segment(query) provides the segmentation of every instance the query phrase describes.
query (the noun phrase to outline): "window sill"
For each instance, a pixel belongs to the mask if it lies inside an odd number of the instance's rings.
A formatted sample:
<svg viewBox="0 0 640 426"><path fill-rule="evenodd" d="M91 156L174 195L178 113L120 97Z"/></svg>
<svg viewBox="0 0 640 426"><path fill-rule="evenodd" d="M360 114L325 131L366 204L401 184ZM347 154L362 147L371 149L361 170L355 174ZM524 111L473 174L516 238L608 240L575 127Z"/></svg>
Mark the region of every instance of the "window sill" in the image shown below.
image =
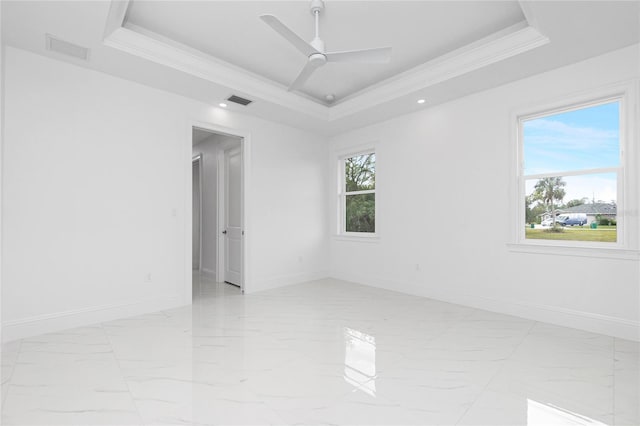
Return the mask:
<svg viewBox="0 0 640 426"><path fill-rule="evenodd" d="M380 237L376 234L366 234L362 235L354 234L336 234L332 236L333 240L340 241L352 242L371 243L380 243Z"/></svg>
<svg viewBox="0 0 640 426"><path fill-rule="evenodd" d="M615 248L593 247L564 246L560 245L523 243L510 243L506 245L510 252L541 254L552 255L600 258L604 258L626 260L640 260L640 251L636 250Z"/></svg>

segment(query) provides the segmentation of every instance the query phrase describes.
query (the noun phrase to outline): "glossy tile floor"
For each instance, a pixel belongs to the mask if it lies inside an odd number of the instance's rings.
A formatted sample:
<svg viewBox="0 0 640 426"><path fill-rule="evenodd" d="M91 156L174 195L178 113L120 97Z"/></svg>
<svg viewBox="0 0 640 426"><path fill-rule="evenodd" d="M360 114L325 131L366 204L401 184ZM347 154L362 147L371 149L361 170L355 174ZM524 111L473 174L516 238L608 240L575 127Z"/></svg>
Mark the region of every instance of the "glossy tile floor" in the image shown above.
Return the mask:
<svg viewBox="0 0 640 426"><path fill-rule="evenodd" d="M639 344L633 342L333 280L324 280L241 297L237 288L196 279L193 306L39 336L4 345L2 356L2 424L126 425L195 424L429 424L454 425L639 425Z"/></svg>

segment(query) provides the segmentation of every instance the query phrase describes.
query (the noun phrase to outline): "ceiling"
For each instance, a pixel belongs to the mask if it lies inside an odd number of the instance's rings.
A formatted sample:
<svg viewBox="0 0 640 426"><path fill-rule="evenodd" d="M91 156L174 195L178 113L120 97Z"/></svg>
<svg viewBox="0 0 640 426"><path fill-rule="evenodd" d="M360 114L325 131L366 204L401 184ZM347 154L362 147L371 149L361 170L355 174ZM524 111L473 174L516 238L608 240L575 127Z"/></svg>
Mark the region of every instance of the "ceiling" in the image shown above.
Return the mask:
<svg viewBox="0 0 640 426"><path fill-rule="evenodd" d="M195 146L199 144L205 140L212 137L215 134L209 131L197 128L193 128L192 131L192 145Z"/></svg>
<svg viewBox="0 0 640 426"><path fill-rule="evenodd" d="M305 39L311 39L313 24L307 1L218 1L200 2L178 1L1 1L3 43L205 102L214 108L232 93L254 100L248 107L230 104L228 109L280 122L326 135L331 135L421 109L631 45L639 41L640 1L356 1L328 0L320 21L321 35L330 51L385 46L393 46L392 62L384 65L328 64L318 70L301 91L289 92L287 86L305 63L305 58L257 17L261 14L273 14ZM85 62L46 50L44 39L47 33L91 49L90 60ZM329 93L337 95L335 103L327 104L323 97ZM423 105L415 104L420 97L428 100Z"/></svg>
<svg viewBox="0 0 640 426"><path fill-rule="evenodd" d="M327 1L325 10L320 14L320 34L329 52L363 48L391 46L394 50L389 64L329 63L315 72L301 91L317 101L324 103L326 95L332 94L339 100L381 81L484 37L526 20L518 2L490 1L419 2L378 1L370 2L365 6L362 2ZM273 14L308 42L314 37L314 21L307 1L269 2L157 2L132 0L127 12L126 23L144 28L286 86L294 80L308 59L258 18L264 14Z"/></svg>
<svg viewBox="0 0 640 426"><path fill-rule="evenodd" d="M192 127L192 145L195 146L207 140L215 142L235 143L237 144L242 138L235 136L226 134L221 132L213 131L196 127Z"/></svg>

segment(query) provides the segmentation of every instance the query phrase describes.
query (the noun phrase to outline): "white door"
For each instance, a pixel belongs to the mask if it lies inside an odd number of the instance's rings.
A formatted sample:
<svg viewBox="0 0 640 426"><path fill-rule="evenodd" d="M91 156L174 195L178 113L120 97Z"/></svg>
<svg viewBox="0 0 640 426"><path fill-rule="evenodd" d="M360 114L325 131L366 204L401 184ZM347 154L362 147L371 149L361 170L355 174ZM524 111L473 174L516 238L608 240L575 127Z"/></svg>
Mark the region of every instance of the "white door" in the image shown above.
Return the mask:
<svg viewBox="0 0 640 426"><path fill-rule="evenodd" d="M224 245L225 249L224 262L224 278L226 282L240 286L241 284L241 249L242 231L241 227L242 195L242 169L241 152L240 147L225 151L225 214Z"/></svg>

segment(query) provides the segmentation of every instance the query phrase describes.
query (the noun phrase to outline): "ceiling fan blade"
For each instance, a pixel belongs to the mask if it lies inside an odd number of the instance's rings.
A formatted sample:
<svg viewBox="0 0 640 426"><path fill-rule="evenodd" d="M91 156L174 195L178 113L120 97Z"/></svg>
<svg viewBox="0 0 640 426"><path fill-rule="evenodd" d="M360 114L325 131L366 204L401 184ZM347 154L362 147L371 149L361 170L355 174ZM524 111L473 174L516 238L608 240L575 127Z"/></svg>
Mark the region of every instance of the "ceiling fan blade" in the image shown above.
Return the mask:
<svg viewBox="0 0 640 426"><path fill-rule="evenodd" d="M386 63L390 62L392 49L391 47L386 47L382 48L377 48L358 50L335 52L329 52L325 54L326 58L328 62L347 62L370 63Z"/></svg>
<svg viewBox="0 0 640 426"><path fill-rule="evenodd" d="M323 64L312 61L308 61L307 63L300 73L291 85L289 86L288 91L290 91L301 88L315 70Z"/></svg>
<svg viewBox="0 0 640 426"><path fill-rule="evenodd" d="M318 53L317 50L290 29L274 16L266 14L259 17L267 24L297 48L301 52L307 57L314 53Z"/></svg>

